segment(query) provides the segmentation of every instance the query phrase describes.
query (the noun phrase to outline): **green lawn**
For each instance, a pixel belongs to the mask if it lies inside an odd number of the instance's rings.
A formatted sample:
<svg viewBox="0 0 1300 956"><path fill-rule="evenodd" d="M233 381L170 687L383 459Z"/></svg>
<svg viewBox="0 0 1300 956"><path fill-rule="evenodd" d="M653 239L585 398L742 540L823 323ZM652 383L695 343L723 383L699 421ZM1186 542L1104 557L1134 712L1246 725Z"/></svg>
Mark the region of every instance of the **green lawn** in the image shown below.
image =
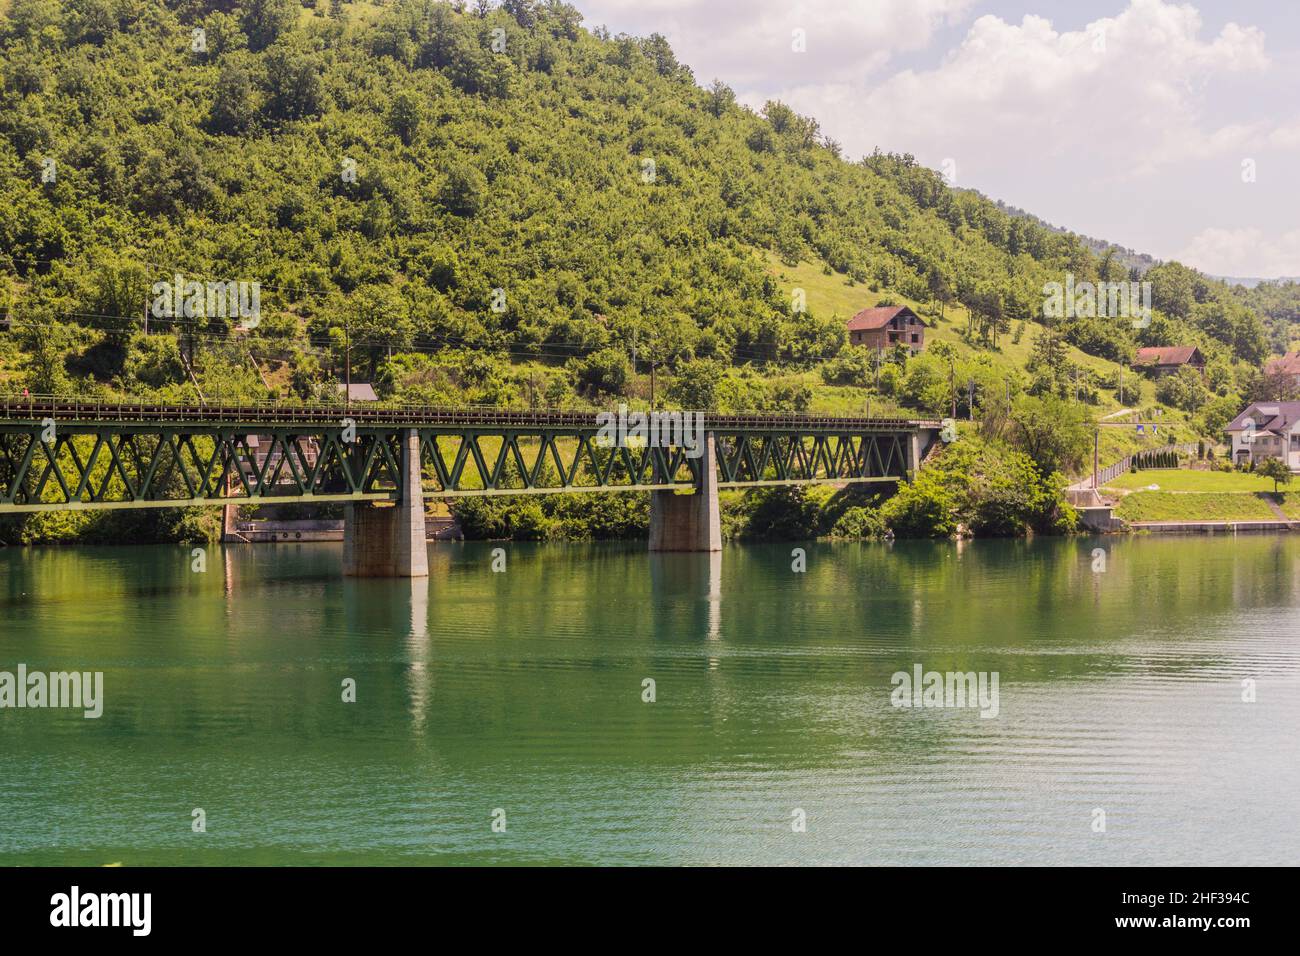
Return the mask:
<svg viewBox="0 0 1300 956"><path fill-rule="evenodd" d="M1183 469L1152 469L1125 474L1106 485L1106 489L1135 491L1156 484L1161 492L1216 492L1220 493L1243 492L1273 492L1273 481L1250 473L1206 471L1198 471Z"/></svg>
<svg viewBox="0 0 1300 956"><path fill-rule="evenodd" d="M1126 521L1223 521L1248 520L1278 520L1263 496L1249 493L1174 493L1161 491L1157 492L1137 492L1125 496L1116 510L1116 516Z"/></svg>

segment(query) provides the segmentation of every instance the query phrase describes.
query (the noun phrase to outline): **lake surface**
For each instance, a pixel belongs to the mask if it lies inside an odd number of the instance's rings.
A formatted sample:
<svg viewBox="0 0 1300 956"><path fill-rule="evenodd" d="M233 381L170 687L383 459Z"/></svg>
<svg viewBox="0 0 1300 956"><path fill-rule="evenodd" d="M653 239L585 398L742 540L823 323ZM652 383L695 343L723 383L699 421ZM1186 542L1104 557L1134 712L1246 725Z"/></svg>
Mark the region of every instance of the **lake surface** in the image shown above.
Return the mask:
<svg viewBox="0 0 1300 956"><path fill-rule="evenodd" d="M0 549L0 669L103 671L104 716L87 721L79 710L0 709L0 864L794 864L1296 864L1300 849L1300 536L805 544L807 572L792 572L791 545L730 546L720 555L646 555L643 545L431 544L431 578L415 582L342 579L340 545L213 546L204 572L192 572L189 547ZM923 670L998 673L999 714L985 719L976 708L893 707L891 675ZM493 547L505 549L505 573L491 572ZM356 681L356 703L343 702L344 679ZM192 832L194 809L205 812L206 833ZM654 680L655 702L643 701L644 679Z"/></svg>

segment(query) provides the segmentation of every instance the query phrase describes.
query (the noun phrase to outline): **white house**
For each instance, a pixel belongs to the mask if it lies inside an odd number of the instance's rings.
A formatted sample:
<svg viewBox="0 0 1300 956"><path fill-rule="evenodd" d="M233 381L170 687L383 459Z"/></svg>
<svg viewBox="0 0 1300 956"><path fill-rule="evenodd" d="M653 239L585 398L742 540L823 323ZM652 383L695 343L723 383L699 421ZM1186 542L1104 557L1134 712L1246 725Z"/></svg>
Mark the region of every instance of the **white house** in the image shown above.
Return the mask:
<svg viewBox="0 0 1300 956"><path fill-rule="evenodd" d="M1293 472L1300 472L1300 401L1252 403L1226 427L1232 446L1232 460L1236 463L1259 460L1271 457L1282 459Z"/></svg>

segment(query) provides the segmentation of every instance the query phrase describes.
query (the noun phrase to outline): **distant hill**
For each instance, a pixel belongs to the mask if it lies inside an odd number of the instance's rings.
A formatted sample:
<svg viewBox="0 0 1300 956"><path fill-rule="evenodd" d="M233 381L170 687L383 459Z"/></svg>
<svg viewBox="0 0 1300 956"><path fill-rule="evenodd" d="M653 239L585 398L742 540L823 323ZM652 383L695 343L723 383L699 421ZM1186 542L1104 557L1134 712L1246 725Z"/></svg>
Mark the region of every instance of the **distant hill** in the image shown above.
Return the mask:
<svg viewBox="0 0 1300 956"><path fill-rule="evenodd" d="M1024 210L996 200L997 207L1010 215L1029 220L1042 227L1051 231L1063 233L1076 237L1088 248L1100 256L1108 252L1127 270L1135 269L1141 274L1162 261L1151 256L1108 241L1083 235L1048 222Z"/></svg>
<svg viewBox="0 0 1300 956"><path fill-rule="evenodd" d="M1212 276L1210 277L1231 285L1238 285L1248 289L1252 289L1260 285L1269 283L1276 284L1300 283L1300 276L1293 276L1269 278L1248 277Z"/></svg>

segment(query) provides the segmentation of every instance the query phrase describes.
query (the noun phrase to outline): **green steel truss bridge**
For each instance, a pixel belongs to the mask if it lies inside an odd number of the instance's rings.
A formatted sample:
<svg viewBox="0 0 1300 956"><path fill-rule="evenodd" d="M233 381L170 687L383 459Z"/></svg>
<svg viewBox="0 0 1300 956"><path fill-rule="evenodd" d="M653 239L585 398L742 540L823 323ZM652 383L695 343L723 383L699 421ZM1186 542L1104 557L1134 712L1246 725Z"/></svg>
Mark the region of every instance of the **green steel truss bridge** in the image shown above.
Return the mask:
<svg viewBox="0 0 1300 956"><path fill-rule="evenodd" d="M939 422L784 415L706 415L703 425L717 453L691 458L684 447L601 447L595 412L433 408L383 405L294 405L182 406L98 403L45 397L0 398L0 514L85 509L180 507L252 503L397 501L403 494L404 456L417 453L421 497L621 491L687 491L714 484L719 488L906 480L920 453L940 427Z"/></svg>

